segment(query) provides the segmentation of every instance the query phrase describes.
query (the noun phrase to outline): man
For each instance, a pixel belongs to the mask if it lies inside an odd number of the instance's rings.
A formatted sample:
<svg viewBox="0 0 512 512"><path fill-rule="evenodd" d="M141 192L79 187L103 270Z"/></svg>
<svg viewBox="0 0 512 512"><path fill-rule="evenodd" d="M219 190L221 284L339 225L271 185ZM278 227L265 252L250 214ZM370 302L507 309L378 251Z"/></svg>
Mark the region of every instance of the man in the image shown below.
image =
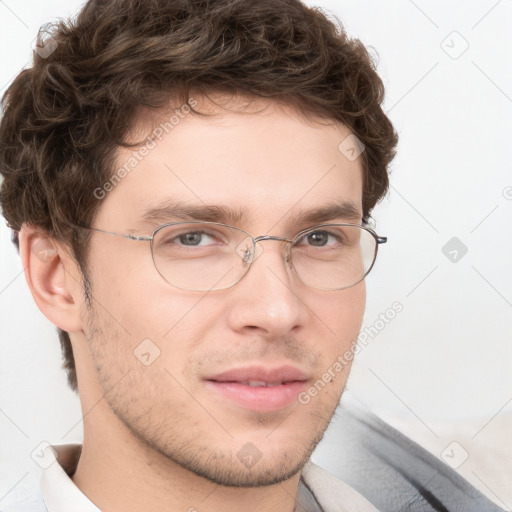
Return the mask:
<svg viewBox="0 0 512 512"><path fill-rule="evenodd" d="M317 11L294 0L145 1L89 1L76 19L47 30L32 67L20 73L7 92L0 129L3 215L16 234L29 287L39 308L58 328L71 387L79 393L84 419L84 445L47 448L45 458L59 458L42 473L41 491L33 492L34 510L103 510L107 511L216 510L376 510L367 496L308 462L327 428L345 388L364 309L366 276L374 264L378 246L387 241L368 227L371 210L388 188L387 170L398 140L382 108L383 88L364 47Z"/></svg>

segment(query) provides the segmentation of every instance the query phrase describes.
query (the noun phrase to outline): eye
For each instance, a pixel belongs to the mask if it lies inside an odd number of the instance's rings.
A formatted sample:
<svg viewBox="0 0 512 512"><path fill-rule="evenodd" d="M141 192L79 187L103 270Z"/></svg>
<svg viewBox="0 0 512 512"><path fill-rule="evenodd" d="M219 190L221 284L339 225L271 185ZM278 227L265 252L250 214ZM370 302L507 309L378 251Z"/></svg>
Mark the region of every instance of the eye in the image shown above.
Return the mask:
<svg viewBox="0 0 512 512"><path fill-rule="evenodd" d="M331 232L325 231L314 231L306 235L298 241L298 245L306 245L312 247L320 247L331 246L336 244L340 242L340 237Z"/></svg>
<svg viewBox="0 0 512 512"><path fill-rule="evenodd" d="M185 257L192 257L194 258L219 254L233 246L234 235L232 230L227 227L222 227L221 225L193 224L195 223L185 224L178 223L164 226L156 232L156 235L153 241L153 251L161 251L168 256Z"/></svg>
<svg viewBox="0 0 512 512"><path fill-rule="evenodd" d="M215 242L214 237L211 235L201 231L194 231L181 234L173 238L168 240L168 243L175 243L186 246L203 246L210 245Z"/></svg>

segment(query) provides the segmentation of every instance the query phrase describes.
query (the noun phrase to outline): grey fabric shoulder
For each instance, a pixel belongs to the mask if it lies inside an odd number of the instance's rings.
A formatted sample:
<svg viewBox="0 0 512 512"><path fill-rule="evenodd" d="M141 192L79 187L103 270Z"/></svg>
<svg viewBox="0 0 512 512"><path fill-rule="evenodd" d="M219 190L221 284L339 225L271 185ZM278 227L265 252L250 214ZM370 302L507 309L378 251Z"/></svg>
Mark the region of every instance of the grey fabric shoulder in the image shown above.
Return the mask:
<svg viewBox="0 0 512 512"><path fill-rule="evenodd" d="M330 440L335 439L335 443L330 443L329 464L322 463L329 471L354 488L383 512L498 512L502 510L451 468L414 442L381 420L358 401L350 392L346 392L343 396L336 415L336 424L331 426Z"/></svg>
<svg viewBox="0 0 512 512"><path fill-rule="evenodd" d="M366 499L348 485L315 464L308 462L302 472L302 479L313 495L319 504L323 512L377 512L377 509Z"/></svg>

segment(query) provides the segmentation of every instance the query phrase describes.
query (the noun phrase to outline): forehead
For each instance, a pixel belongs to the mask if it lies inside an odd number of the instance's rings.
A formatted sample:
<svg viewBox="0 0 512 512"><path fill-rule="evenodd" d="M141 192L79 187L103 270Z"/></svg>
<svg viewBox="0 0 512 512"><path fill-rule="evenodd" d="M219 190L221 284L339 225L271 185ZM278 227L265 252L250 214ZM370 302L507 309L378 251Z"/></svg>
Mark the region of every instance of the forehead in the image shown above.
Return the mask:
<svg viewBox="0 0 512 512"><path fill-rule="evenodd" d="M97 218L104 222L118 226L120 217L132 227L152 217L151 221L163 223L166 219L158 217L158 211L174 204L194 208L221 208L235 212L238 220L248 223L259 220L274 223L296 220L309 211L339 204L352 208L352 221L362 217L362 158L351 161L339 150L339 145L350 133L347 127L337 123L305 118L290 107L263 100L255 101L248 106L239 102L217 107L202 99L195 108L214 115L200 116L189 112L189 108L180 108L141 117L132 134L140 140L152 136L145 149L118 149L113 175L123 168L122 177L104 199Z"/></svg>

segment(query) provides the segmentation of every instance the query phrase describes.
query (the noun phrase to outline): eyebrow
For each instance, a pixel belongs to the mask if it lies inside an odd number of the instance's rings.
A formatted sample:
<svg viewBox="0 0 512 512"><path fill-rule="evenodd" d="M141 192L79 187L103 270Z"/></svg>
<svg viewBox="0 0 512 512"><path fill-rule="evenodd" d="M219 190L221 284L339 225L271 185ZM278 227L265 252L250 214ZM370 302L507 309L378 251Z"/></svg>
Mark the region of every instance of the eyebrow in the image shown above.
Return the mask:
<svg viewBox="0 0 512 512"><path fill-rule="evenodd" d="M308 210L301 210L298 214L296 218L297 223L310 223L319 224L334 220L339 220L362 221L362 213L358 207L353 202L347 201L338 201L340 202L331 203L324 206Z"/></svg>
<svg viewBox="0 0 512 512"><path fill-rule="evenodd" d="M143 216L143 221L160 223L161 222L195 220L209 222L216 222L228 224L235 224L241 222L245 217L243 210L226 206L214 205L193 205L174 201L171 199L146 210Z"/></svg>
<svg viewBox="0 0 512 512"><path fill-rule="evenodd" d="M163 223L177 221L194 221L217 222L225 224L237 225L247 219L246 212L240 208L235 208L223 205L196 205L177 202L171 199L146 210L143 215L142 220L146 222ZM291 220L295 224L319 224L333 220L362 221L362 214L360 210L352 201L339 201L311 209L304 209L293 215Z"/></svg>

